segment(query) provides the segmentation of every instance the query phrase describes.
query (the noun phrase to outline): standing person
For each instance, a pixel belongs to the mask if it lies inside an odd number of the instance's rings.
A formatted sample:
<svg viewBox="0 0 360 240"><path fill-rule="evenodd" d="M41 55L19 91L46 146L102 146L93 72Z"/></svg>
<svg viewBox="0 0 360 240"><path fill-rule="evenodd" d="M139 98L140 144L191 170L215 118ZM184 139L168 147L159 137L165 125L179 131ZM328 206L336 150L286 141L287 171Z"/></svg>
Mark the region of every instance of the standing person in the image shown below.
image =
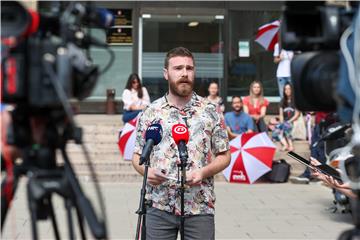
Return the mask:
<svg viewBox="0 0 360 240"><path fill-rule="evenodd" d="M214 104L219 108L222 113L225 111L225 107L223 101L223 100L219 95L218 97L219 87L217 82L211 82L209 85L208 90L209 94L207 97L207 98L210 102Z"/></svg>
<svg viewBox="0 0 360 240"><path fill-rule="evenodd" d="M249 96L245 97L243 100L244 108L244 112L245 112L251 116L254 122L255 126L255 131L260 132L266 132L267 128L265 123L264 118L266 114L267 107L269 103L267 99L263 97L263 88L261 82L255 80L251 83L250 87Z"/></svg>
<svg viewBox="0 0 360 240"><path fill-rule="evenodd" d="M233 111L225 113L225 121L227 128L229 139L232 139L243 133L249 133L253 132L254 126L252 119L248 114L243 111L243 105L242 100L240 96L233 96L232 99L232 105Z"/></svg>
<svg viewBox="0 0 360 240"><path fill-rule="evenodd" d="M273 52L274 59L274 63L278 64L277 72L276 73L278 83L279 93L280 98L283 98L283 87L284 87L286 83L291 83L291 73L290 69L291 61L294 55L293 51L289 51L282 49L280 49L279 43L276 43L274 47L274 54Z"/></svg>
<svg viewBox="0 0 360 240"><path fill-rule="evenodd" d="M131 73L133 74L130 74L124 91L122 95L122 100L124 104L123 122L125 123L133 119L134 118L144 109L150 104L150 100L149 95L145 87L142 86L139 76L135 73Z"/></svg>
<svg viewBox="0 0 360 240"><path fill-rule="evenodd" d="M146 239L176 239L179 230L181 210L181 202L178 181L168 180L156 173L160 171L170 177L179 178L178 174L179 153L172 135L172 127L176 124L181 123L187 126L190 134L189 142L187 144L187 149L189 156L186 168L186 180L189 187L185 191L185 239L215 239L214 208L215 199L214 190L214 175L226 168L230 162L229 144L223 116L209 101L199 96L193 91L195 78L195 67L193 54L187 49L182 47L177 47L168 52L165 59L163 74L169 85L169 90L167 94L153 102L142 114L138 122L135 148L133 160L133 165L137 172L144 175L144 166L139 166L139 159L145 144L145 131L152 123L159 123L163 129L163 134L161 142L153 148L150 158L150 166L148 170L148 178L146 192L146 197L151 203L146 215Z"/></svg>
<svg viewBox="0 0 360 240"><path fill-rule="evenodd" d="M286 144L284 149L283 150L293 151L294 149L292 139L293 141L293 137L291 133L293 126L294 122L299 118L300 114L300 113L295 107L295 105L293 95L293 89L291 84L290 83L286 83L283 89L283 97L280 103L279 110L279 118L281 123L289 126L291 127L284 127L284 137L286 138L287 144Z"/></svg>

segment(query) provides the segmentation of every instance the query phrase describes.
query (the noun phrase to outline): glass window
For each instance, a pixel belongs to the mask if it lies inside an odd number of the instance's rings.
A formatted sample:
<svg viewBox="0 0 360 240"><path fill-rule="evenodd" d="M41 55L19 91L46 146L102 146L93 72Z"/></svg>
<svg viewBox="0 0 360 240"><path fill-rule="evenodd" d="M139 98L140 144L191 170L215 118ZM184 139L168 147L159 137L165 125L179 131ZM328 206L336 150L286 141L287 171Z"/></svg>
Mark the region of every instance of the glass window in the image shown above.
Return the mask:
<svg viewBox="0 0 360 240"><path fill-rule="evenodd" d="M206 96L208 84L212 81L216 81L221 84L223 77L223 48L222 31L223 19L218 19L214 16L188 16L179 14L170 16L162 15L161 16L151 15L151 18L143 18L143 25L142 78L144 86L148 89L151 100L158 98L165 94L168 89L168 84L163 75L163 69L166 52L175 47L182 46L187 48L194 54L196 70L195 91L202 96Z"/></svg>
<svg viewBox="0 0 360 240"><path fill-rule="evenodd" d="M115 54L115 58L113 63L107 72L99 76L97 84L92 93L90 99L106 99L106 89L116 89L116 99L121 99L122 93L124 89L129 75L132 71L132 45L127 45L125 46L109 46ZM108 63L110 59L110 56L108 52L102 48L94 47L91 50L91 56L93 59L94 63L99 65L101 71ZM103 30L98 29L94 29L92 32L92 36L106 43L106 35Z"/></svg>
<svg viewBox="0 0 360 240"><path fill-rule="evenodd" d="M273 61L273 52L265 50L261 45L254 41L258 28L263 25L279 19L281 13L278 11L229 11L230 23L230 51L229 56L230 60L229 65L229 71L227 95L230 96L236 95L245 96L249 95L249 89L250 83L254 80L258 80L263 83L265 96L278 96L278 90L276 76L276 66ZM247 50L246 45L247 42L249 45L249 56L246 57Z"/></svg>

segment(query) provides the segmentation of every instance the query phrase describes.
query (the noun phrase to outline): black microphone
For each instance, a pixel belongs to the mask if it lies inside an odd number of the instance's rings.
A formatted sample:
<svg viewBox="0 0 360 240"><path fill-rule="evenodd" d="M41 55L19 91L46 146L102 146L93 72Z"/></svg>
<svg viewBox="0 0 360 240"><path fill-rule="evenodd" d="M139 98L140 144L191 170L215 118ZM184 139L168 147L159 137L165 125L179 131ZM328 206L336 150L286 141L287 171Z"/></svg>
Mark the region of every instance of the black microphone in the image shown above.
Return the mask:
<svg viewBox="0 0 360 240"><path fill-rule="evenodd" d="M139 164L142 165L149 157L154 145L156 145L160 143L162 138L162 134L163 132L162 128L160 124L157 123L155 124L150 125L146 131L145 135L146 143L144 147L141 155Z"/></svg>

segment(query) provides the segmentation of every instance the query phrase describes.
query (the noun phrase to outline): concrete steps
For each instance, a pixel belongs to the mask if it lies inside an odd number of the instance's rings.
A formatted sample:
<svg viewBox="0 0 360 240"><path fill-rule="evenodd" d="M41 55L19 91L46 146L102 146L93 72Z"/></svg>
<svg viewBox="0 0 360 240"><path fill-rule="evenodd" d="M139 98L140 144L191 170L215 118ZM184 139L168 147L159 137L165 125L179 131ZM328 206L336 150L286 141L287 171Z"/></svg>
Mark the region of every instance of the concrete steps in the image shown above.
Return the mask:
<svg viewBox="0 0 360 240"><path fill-rule="evenodd" d="M125 161L121 156L117 144L118 135L119 131L122 127L121 115L80 115L76 117L76 119L79 125L83 128L84 134L83 141L88 151L94 169L97 175L97 180L101 182L142 182L142 177L133 169L131 161ZM85 181L92 181L88 165L82 149L77 145L71 142L69 142L67 146L67 151L74 168L80 180ZM292 167L291 171L291 175L299 175L305 169L301 164L287 156L286 157L286 152L277 151L275 155L274 159L284 159L290 163ZM305 157L309 157L309 149L307 141L295 141L294 144L296 152ZM226 181L221 172L215 176L216 181Z"/></svg>

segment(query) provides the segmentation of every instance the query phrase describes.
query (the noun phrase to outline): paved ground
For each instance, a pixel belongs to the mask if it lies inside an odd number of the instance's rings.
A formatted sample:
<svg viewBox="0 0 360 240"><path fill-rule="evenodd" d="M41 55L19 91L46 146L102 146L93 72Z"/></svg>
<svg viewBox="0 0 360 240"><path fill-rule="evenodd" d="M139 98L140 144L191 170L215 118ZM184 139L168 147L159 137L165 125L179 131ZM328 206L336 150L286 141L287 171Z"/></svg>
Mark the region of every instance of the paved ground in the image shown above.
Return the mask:
<svg viewBox="0 0 360 240"><path fill-rule="evenodd" d="M329 189L317 183L312 183L308 185L297 185L289 183L283 184L263 184L247 185L231 184L224 182L217 182L216 187L217 200L216 207L216 239L336 239L342 231L352 227L350 214L332 213L327 210L332 204L332 196ZM139 195L141 183L102 183L102 189L106 204L109 233L109 239L134 239L137 220L137 216L134 212L138 209ZM17 194L13 207L9 213L2 239L30 239L31 235L29 218L25 196L25 185L23 180ZM62 201L56 197L55 204L58 215L60 228L63 239L67 239L67 227L64 214ZM53 233L49 223L41 223L39 227L41 239L53 239ZM95 195L91 183L85 183L83 187L89 195Z"/></svg>

